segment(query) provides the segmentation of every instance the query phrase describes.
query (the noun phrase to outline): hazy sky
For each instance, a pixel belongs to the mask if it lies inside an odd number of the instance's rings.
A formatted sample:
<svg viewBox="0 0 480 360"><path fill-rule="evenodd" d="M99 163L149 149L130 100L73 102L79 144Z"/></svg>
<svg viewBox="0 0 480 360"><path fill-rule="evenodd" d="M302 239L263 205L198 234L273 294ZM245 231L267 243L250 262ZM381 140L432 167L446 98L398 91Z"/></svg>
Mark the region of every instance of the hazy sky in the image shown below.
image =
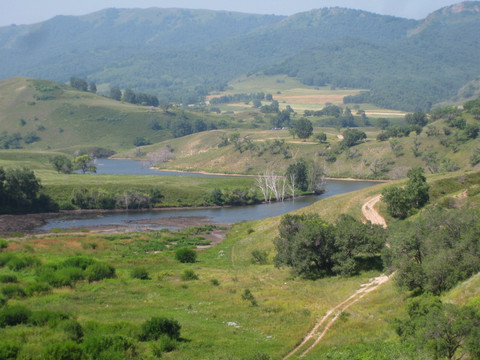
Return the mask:
<svg viewBox="0 0 480 360"><path fill-rule="evenodd" d="M335 6L366 10L374 13L393 15L401 17L420 19L432 12L442 7L460 2L462 0L0 0L0 27L12 24L30 24L46 20L58 15L83 15L103 9L112 7L121 8L174 7L200 9L227 10L263 14L289 15L300 12L318 8Z"/></svg>

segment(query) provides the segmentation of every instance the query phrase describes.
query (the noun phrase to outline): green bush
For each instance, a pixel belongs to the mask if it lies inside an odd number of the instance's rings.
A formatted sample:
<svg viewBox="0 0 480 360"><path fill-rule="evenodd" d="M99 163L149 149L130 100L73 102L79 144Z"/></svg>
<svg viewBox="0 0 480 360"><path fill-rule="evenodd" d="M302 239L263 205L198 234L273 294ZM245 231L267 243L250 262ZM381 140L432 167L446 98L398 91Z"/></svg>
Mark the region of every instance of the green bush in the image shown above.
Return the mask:
<svg viewBox="0 0 480 360"><path fill-rule="evenodd" d="M162 317L152 317L151 319L142 324L141 328L140 341L158 340L163 334L173 339L179 340L180 336L180 331L181 327L179 323L175 320Z"/></svg>
<svg viewBox="0 0 480 360"><path fill-rule="evenodd" d="M83 348L88 356L92 359L120 359L125 358L125 352L128 350L130 354L135 354L136 348L134 342L129 338L119 335L105 335L93 334L84 339L83 344Z"/></svg>
<svg viewBox="0 0 480 360"><path fill-rule="evenodd" d="M70 340L76 341L77 343L81 342L82 338L83 338L84 334L82 327L76 320L72 319L65 319L67 320L63 320L59 325L59 329L60 328L63 330Z"/></svg>
<svg viewBox="0 0 480 360"><path fill-rule="evenodd" d="M15 257L15 255L11 253L0 253L0 267L2 267L6 266L9 261L13 258Z"/></svg>
<svg viewBox="0 0 480 360"><path fill-rule="evenodd" d="M7 306L0 311L0 327L13 326L24 323L28 323L30 318L32 314L32 311L22 305L13 305L11 306Z"/></svg>
<svg viewBox="0 0 480 360"><path fill-rule="evenodd" d="M267 264L268 256L268 255L267 251L263 250L253 250L251 253L252 259L251 257L251 262L254 264L262 265Z"/></svg>
<svg viewBox="0 0 480 360"><path fill-rule="evenodd" d="M35 267L40 265L40 261L35 257L28 255L21 256L17 256L13 255L10 259L7 264L7 265L11 270L15 271L19 271L25 268L30 267Z"/></svg>
<svg viewBox="0 0 480 360"><path fill-rule="evenodd" d="M148 280L150 279L148 272L144 267L138 267L131 270L131 276L133 279Z"/></svg>
<svg viewBox="0 0 480 360"><path fill-rule="evenodd" d="M70 340L63 342L50 344L46 346L44 354L44 359L49 360L84 360L85 358L83 350L76 342Z"/></svg>
<svg viewBox="0 0 480 360"><path fill-rule="evenodd" d="M215 278L210 280L211 284L215 286L219 286L220 284L218 280L218 279Z"/></svg>
<svg viewBox="0 0 480 360"><path fill-rule="evenodd" d="M14 283L18 282L16 275L12 274L0 274L0 283Z"/></svg>
<svg viewBox="0 0 480 360"><path fill-rule="evenodd" d="M194 271L190 269L186 269L182 275L181 274L181 279L185 281L192 280L198 280L198 276Z"/></svg>
<svg viewBox="0 0 480 360"><path fill-rule="evenodd" d="M16 344L6 343L0 343L0 360L13 360L17 358L17 354L18 354L20 350L20 346Z"/></svg>
<svg viewBox="0 0 480 360"><path fill-rule="evenodd" d="M175 251L175 258L182 263L194 263L196 260L196 256L197 256L196 252L192 249L188 248L181 248Z"/></svg>
<svg viewBox="0 0 480 360"><path fill-rule="evenodd" d="M170 352L176 350L178 347L178 340L170 338L169 336L164 335L162 336L161 336L157 342L153 344L152 349L152 350L156 357L161 357L162 353Z"/></svg>
<svg viewBox="0 0 480 360"><path fill-rule="evenodd" d="M8 242L6 240L0 239L0 251L2 251L2 250L7 248L8 246Z"/></svg>
<svg viewBox="0 0 480 360"><path fill-rule="evenodd" d="M2 295L6 296L8 298L21 297L25 297L26 293L24 289L20 285L16 284L9 284L4 286L1 290Z"/></svg>
<svg viewBox="0 0 480 360"><path fill-rule="evenodd" d="M257 300L256 300L254 296L248 288L246 289L245 289L242 295L242 299L245 300L250 301L251 305L254 306L258 306Z"/></svg>
<svg viewBox="0 0 480 360"><path fill-rule="evenodd" d="M105 263L101 263L99 262L91 265L87 267L85 271L86 277L89 282L104 280L103 279L113 278L116 276L115 273L115 268Z"/></svg>
<svg viewBox="0 0 480 360"><path fill-rule="evenodd" d="M80 268L84 270L89 266L95 263L95 260L93 259L80 256L79 256L69 258L68 259L61 263L59 267L66 268L72 268L70 267Z"/></svg>
<svg viewBox="0 0 480 360"><path fill-rule="evenodd" d="M60 321L65 320L69 318L68 314L64 313L47 310L41 310L35 311L31 314L29 321L32 324L36 326L44 326L46 325L53 326L57 325Z"/></svg>

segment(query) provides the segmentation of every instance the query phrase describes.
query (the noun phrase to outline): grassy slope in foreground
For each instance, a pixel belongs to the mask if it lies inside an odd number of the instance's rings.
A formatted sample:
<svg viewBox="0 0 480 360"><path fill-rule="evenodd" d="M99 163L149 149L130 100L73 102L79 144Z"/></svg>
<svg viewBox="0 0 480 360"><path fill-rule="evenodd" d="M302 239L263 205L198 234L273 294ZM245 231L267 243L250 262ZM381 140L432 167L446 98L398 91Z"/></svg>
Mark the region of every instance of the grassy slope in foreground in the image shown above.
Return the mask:
<svg viewBox="0 0 480 360"><path fill-rule="evenodd" d="M48 294L14 301L25 304L33 309L45 309L66 311L75 315L83 326L90 320L108 324L122 322L131 323L135 328L152 316L164 316L176 318L182 324L182 336L189 341L180 344L179 350L163 355L168 359L187 359L198 358L217 359L223 356L249 357L258 352L266 352L275 360L286 354L327 310L347 297L376 273L367 273L351 278L326 278L314 282L290 277L288 269L277 269L272 266L273 248L272 240L276 233L279 217L261 221L239 224L233 227L227 239L219 245L199 252L198 262L194 264L180 264L173 259L173 254L167 250L157 253L141 251L137 253L134 249L143 245L150 234L92 235L52 235L45 237L31 237L13 240L13 251L24 252L30 249L45 262L57 261L73 255L87 255L114 264L119 278L90 284L81 281L73 288L59 288ZM25 347L31 351L40 348L53 336L62 339L62 333L54 335L50 329L19 326L0 330L2 338L18 342L23 333L28 340ZM269 265L252 265L251 260L251 250L264 249L269 253ZM129 275L131 269L141 265L147 268L153 280L146 281L132 280ZM184 281L179 278L185 269L193 269L200 279L195 281ZM362 201L374 190L368 189L355 193L351 206ZM253 306L241 296L248 287L258 302L258 306ZM328 205L323 208L333 216L336 211L336 200L329 199ZM138 349L139 353L151 354L150 343L140 343ZM29 280L29 270L21 274L20 285ZM130 326L124 326L120 332L131 334ZM212 286L211 279L217 279L220 285ZM87 245L96 242L95 251ZM306 211L315 211L318 205Z"/></svg>

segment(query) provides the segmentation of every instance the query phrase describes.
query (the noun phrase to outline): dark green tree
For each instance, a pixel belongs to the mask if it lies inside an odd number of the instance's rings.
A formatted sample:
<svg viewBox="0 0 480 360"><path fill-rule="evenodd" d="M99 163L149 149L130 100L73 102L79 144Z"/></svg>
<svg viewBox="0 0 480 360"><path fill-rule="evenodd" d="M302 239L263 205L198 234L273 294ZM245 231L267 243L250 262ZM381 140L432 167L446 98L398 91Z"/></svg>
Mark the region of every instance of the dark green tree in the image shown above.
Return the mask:
<svg viewBox="0 0 480 360"><path fill-rule="evenodd" d="M334 263L332 256L335 252L335 239L334 230L332 226L326 223L316 216L308 215L286 215L282 217L279 229L280 236L274 239L274 243L277 254L274 259L275 266L279 267L288 266L292 268L293 272L299 275L309 277L317 277L332 274Z"/></svg>
<svg viewBox="0 0 480 360"><path fill-rule="evenodd" d="M136 104L137 102L136 94L130 89L125 89L124 93L123 91L122 101L127 102L132 104Z"/></svg>
<svg viewBox="0 0 480 360"><path fill-rule="evenodd" d="M97 92L97 88L95 82L93 82L93 81L89 83L89 92L94 93L95 93Z"/></svg>
<svg viewBox="0 0 480 360"><path fill-rule="evenodd" d="M88 91L88 84L85 80L78 78L75 77L71 77L70 80L70 86L78 90L83 91Z"/></svg>
<svg viewBox="0 0 480 360"><path fill-rule="evenodd" d="M290 165L287 169L286 174L287 178L294 175L295 183L295 187L303 191L307 191L309 186L308 177L308 169L305 160L301 159L295 163Z"/></svg>
<svg viewBox="0 0 480 360"><path fill-rule="evenodd" d="M365 133L365 132L360 131L355 129L348 129L344 131L343 136L344 137L342 141L341 142L342 145L346 147L350 147L354 146L358 144L367 137Z"/></svg>
<svg viewBox="0 0 480 360"><path fill-rule="evenodd" d="M114 87L110 88L110 98L114 99L115 100L120 101L122 97L122 93L120 89L117 87Z"/></svg>
<svg viewBox="0 0 480 360"><path fill-rule="evenodd" d="M72 173L73 169L73 165L72 162L67 156L63 155L56 155L56 156L50 159L50 163L54 166L55 170L59 173L63 173L68 174Z"/></svg>
<svg viewBox="0 0 480 360"><path fill-rule="evenodd" d="M416 112L412 114L407 114L405 117L407 123L413 125L418 125L422 127L426 126L428 122L427 116L425 113L421 112Z"/></svg>
<svg viewBox="0 0 480 360"><path fill-rule="evenodd" d="M295 132L298 137L305 140L311 136L313 132L313 127L311 121L305 118L300 118L295 124Z"/></svg>

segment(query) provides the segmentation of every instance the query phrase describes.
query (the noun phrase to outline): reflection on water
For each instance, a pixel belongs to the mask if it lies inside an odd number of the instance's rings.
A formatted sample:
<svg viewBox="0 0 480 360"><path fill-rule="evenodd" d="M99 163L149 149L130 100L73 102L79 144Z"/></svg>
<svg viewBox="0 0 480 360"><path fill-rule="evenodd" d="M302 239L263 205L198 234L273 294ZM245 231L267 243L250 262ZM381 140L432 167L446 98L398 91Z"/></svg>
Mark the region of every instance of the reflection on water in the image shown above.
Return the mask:
<svg viewBox="0 0 480 360"><path fill-rule="evenodd" d="M136 161L132 160L98 159L94 163L97 168L97 174L114 174L137 175L151 175L174 176L201 177L212 177L225 176L223 175L219 175L195 173L181 172L151 169L151 164L148 162Z"/></svg>
<svg viewBox="0 0 480 360"><path fill-rule="evenodd" d="M47 224L37 229L40 230L49 230L55 228L63 228L97 226L121 226L130 231L147 229L159 229L168 227L151 223L149 225L148 220L167 218L190 217L200 217L207 218L210 222L225 223L233 223L248 220L254 220L277 216L302 208L324 198L361 189L375 184L374 182L352 181L331 180L326 183L326 193L318 196L309 196L281 202L275 202L268 204L261 204L248 206L199 209L183 208L172 210L156 210L121 212L110 212L79 214L67 214L49 220ZM141 225L136 222L142 221Z"/></svg>

